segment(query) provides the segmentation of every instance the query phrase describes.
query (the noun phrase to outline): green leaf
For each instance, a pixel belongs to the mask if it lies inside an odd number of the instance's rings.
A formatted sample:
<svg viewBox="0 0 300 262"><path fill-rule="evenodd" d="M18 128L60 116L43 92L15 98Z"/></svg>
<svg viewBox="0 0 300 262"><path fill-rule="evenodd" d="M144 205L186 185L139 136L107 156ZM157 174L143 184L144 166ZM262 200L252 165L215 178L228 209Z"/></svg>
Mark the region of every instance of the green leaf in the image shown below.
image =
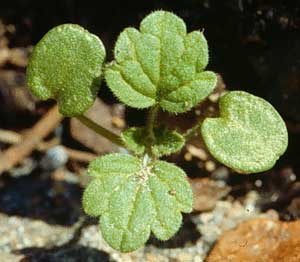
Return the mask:
<svg viewBox="0 0 300 262"><path fill-rule="evenodd" d="M131 173L138 172L140 168L140 161L137 159L127 154L121 154L115 153L117 154L108 154L98 158L92 161L89 166L89 170L88 175L98 177L99 175L103 176L104 174L113 175L123 173ZM126 165L123 164L126 163Z"/></svg>
<svg viewBox="0 0 300 262"><path fill-rule="evenodd" d="M123 252L127 252L135 250L142 246L148 240L151 230L160 240L166 240L173 236L179 228L182 222L182 217L181 212L192 212L192 192L189 183L187 182L185 173L179 168L172 164L162 161L158 161L151 164L129 155L121 154L111 154L99 158L91 162L88 173L95 177L85 190L83 197L83 206L86 213L92 216L100 216L100 228L103 236L110 246Z"/></svg>
<svg viewBox="0 0 300 262"><path fill-rule="evenodd" d="M146 128L141 128L133 127L127 129L121 133L121 138L124 144L129 150L138 155L140 155L144 154L146 149L147 143L146 139L147 135L147 133Z"/></svg>
<svg viewBox="0 0 300 262"><path fill-rule="evenodd" d="M101 71L105 56L105 49L100 39L78 25L70 24L63 24L52 29L45 35L35 47L27 69L27 79L28 85L32 93L43 100L54 98L58 103L60 112L66 116L71 116L80 115L86 111L93 104L100 86Z"/></svg>
<svg viewBox="0 0 300 262"><path fill-rule="evenodd" d="M124 103L132 107L139 108L146 108L158 104L165 110L175 113L185 112L206 98L213 90L216 84L217 78L213 72L203 71L208 63L208 48L206 40L202 32L198 31L187 33L184 21L172 13L164 11L156 11L144 18L140 26L140 30L133 28L126 28L120 35L116 43L114 51L115 61L107 66L105 72L105 78L109 87L116 96Z"/></svg>
<svg viewBox="0 0 300 262"><path fill-rule="evenodd" d="M280 116L273 106L263 99L241 91L234 91L226 94L220 100L220 118L209 118L205 119L202 125L201 130L203 138L208 149L217 160L237 171L243 173L255 173L265 171L271 168L280 156L285 152L288 142L288 136L285 124Z"/></svg>
<svg viewBox="0 0 300 262"><path fill-rule="evenodd" d="M164 155L169 155L177 152L181 150L184 145L185 141L184 137L176 131L172 131L164 127L158 127L154 129L155 140L151 146L152 152L155 156L160 157ZM146 128L140 128L132 127L134 128L129 128L123 132L122 131L121 137L123 141L127 148L136 154L141 155L145 153L147 147L152 142L146 137L148 136Z"/></svg>

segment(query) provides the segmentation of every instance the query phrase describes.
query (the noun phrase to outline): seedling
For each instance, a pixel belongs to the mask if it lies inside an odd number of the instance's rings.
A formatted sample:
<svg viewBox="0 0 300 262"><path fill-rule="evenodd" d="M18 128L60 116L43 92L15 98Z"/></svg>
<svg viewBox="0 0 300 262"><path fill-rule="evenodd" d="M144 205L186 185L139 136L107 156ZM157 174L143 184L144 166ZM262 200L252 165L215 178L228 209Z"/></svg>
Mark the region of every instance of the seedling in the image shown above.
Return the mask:
<svg viewBox="0 0 300 262"><path fill-rule="evenodd" d="M31 57L27 71L28 86L35 95L44 100L50 98L56 99L61 113L66 116L75 117L93 130L121 147L126 147L130 154L116 153L101 156L90 163L87 174L94 178L85 190L83 197L83 208L88 215L100 218L100 229L105 240L114 248L123 252L133 251L142 246L148 239L151 232L160 240L167 240L177 232L182 222L182 213L192 212L192 192L184 171L175 165L158 158L180 151L188 138L197 133L203 139L208 150L220 162L237 171L244 174L261 172L270 169L287 148L288 135L285 125L279 114L266 100L241 91L228 92L220 100L220 116L216 118L206 118L184 134L158 125L156 121L158 111L162 110L176 114L186 112L207 98L216 86L217 78L215 73L205 70L209 59L207 42L202 31L187 32L184 21L170 12L156 11L143 18L139 29L127 28L119 35L114 50L114 61L105 64L105 50L101 40L78 25L68 24L58 26L49 31L36 46ZM108 86L116 97L126 105L137 109L150 108L146 127L131 127L124 131L120 137L95 123L82 114L92 106L100 87L100 81L103 75Z"/></svg>

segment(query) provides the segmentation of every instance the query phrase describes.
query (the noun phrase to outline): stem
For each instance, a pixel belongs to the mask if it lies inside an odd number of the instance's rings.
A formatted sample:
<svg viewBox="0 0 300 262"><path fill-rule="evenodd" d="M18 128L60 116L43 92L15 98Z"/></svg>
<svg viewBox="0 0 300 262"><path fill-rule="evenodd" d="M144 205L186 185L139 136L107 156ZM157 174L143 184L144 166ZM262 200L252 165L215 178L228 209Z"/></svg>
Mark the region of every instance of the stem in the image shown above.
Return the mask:
<svg viewBox="0 0 300 262"><path fill-rule="evenodd" d="M124 146L119 136L105 128L99 125L93 121L89 118L83 115L81 115L76 117L80 122L97 133L104 137L113 143L121 147L125 147Z"/></svg>
<svg viewBox="0 0 300 262"><path fill-rule="evenodd" d="M155 105L157 106L152 107L149 112L147 120L146 127L151 144L155 139L154 128L154 127L157 115L159 108L159 106Z"/></svg>
<svg viewBox="0 0 300 262"><path fill-rule="evenodd" d="M149 143L147 143L147 148L146 150L151 158L156 160L156 156L153 154L152 150L152 146L155 140L154 128L157 115L159 108L159 106L157 105L153 107L152 107L149 112L148 114L146 126L147 132L147 139L149 139Z"/></svg>
<svg viewBox="0 0 300 262"><path fill-rule="evenodd" d="M201 118L197 123L196 125L186 131L183 135L186 140L187 141L198 134L198 131L204 120L204 118Z"/></svg>

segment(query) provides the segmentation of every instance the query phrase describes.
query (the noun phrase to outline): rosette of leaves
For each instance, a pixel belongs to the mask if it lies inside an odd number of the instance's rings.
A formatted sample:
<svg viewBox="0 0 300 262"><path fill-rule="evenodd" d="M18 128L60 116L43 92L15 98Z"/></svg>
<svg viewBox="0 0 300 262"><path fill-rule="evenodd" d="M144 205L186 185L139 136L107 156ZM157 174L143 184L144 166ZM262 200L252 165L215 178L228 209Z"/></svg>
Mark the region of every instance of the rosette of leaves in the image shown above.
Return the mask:
<svg viewBox="0 0 300 262"><path fill-rule="evenodd" d="M147 127L129 128L122 133L121 138L81 115L92 105L98 92L105 52L101 39L77 25L67 24L56 27L48 32L34 49L27 71L28 86L35 95L42 99L53 98L57 100L60 112L66 116L77 116L88 126L117 144L123 144L135 156L124 154L111 154L100 157L90 163L87 173L94 178L83 193L83 206L86 213L100 219L100 226L104 239L114 248L123 252L132 251L142 246L147 240L152 232L158 239L166 240L172 237L180 227L182 220L182 213L192 212L192 192L184 171L172 164L158 160L159 157L178 152L185 144L185 136L161 126L155 126L155 109L161 108L172 113L181 113L190 109L205 99L214 89L217 80L214 72L204 71L208 63L208 46L202 32L198 31L187 33L185 22L170 12L158 11L152 13L143 19L139 29L127 28L120 34L114 49L114 61L105 66L105 78L110 89L126 105L137 108L146 108L151 107ZM275 109L265 100L241 91L229 92L220 99L220 117L208 118L190 130L192 134L194 130L199 129L207 148L218 161L241 173L252 173L261 172L271 168L286 149L288 138L286 127L282 119Z"/></svg>
<svg viewBox="0 0 300 262"><path fill-rule="evenodd" d="M60 113L66 116L74 116L83 114L87 109L93 105L100 86L100 80L102 71L102 65L105 59L105 49L100 39L78 25L70 24L64 24L51 29L40 41L35 47L27 68L27 83L32 93L43 100L51 98L57 100Z"/></svg>
<svg viewBox="0 0 300 262"><path fill-rule="evenodd" d="M207 42L202 32L196 30L188 34L184 21L172 13L164 11L156 11L147 16L142 20L139 30L130 27L125 29L118 37L114 50L114 54L115 60L106 67L105 74L105 78L109 87L116 96L124 103L129 106L136 108L147 108L158 104L162 109L170 112L177 113L185 112L203 100L211 93L215 86L217 79L215 73L208 71L204 71L208 63L209 58Z"/></svg>
<svg viewBox="0 0 300 262"><path fill-rule="evenodd" d="M148 239L151 232L159 239L166 240L173 236L181 226L182 220L181 212L187 213L192 211L192 192L184 171L172 164L162 161L158 161L151 163L144 159L139 158L125 154L110 154L98 158L90 163L88 170L88 174L94 178L85 191L83 197L83 205L85 212L91 216L97 217L100 216L100 229L105 240L114 248L123 252L127 252L135 250L143 245Z"/></svg>

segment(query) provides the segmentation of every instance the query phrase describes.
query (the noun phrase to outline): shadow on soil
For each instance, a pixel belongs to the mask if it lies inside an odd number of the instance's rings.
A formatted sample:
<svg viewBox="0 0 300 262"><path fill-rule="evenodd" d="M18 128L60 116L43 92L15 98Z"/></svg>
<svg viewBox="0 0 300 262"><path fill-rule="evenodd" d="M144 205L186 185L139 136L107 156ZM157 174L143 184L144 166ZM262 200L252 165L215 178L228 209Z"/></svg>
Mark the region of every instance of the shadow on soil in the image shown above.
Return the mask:
<svg viewBox="0 0 300 262"><path fill-rule="evenodd" d="M82 189L79 185L62 181L58 181L53 179L46 173L36 170L30 175L16 178L7 176L1 176L0 181L0 212L10 215L15 215L42 220L49 224L57 224L65 226L69 226L75 223L81 214L81 201Z"/></svg>

